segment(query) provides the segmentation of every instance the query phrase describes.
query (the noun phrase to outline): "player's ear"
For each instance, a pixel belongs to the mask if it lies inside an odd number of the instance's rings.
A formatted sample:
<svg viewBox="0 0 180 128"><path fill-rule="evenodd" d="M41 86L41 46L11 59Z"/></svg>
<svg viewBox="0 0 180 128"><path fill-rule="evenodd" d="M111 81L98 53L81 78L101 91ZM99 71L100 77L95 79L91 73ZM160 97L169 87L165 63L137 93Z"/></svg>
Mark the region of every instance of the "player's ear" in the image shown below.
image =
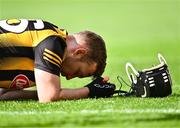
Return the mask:
<svg viewBox="0 0 180 128"><path fill-rule="evenodd" d="M73 55L78 56L76 57L81 57L87 54L87 49L83 47L79 47L81 48L77 48L74 52Z"/></svg>

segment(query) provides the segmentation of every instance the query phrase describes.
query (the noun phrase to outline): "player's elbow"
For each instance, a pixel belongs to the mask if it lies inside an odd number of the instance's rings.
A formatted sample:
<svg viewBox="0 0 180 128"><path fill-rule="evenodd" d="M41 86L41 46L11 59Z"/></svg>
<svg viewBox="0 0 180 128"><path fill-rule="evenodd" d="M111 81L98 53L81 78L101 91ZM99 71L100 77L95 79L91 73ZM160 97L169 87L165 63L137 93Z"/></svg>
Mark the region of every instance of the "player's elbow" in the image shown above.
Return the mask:
<svg viewBox="0 0 180 128"><path fill-rule="evenodd" d="M59 99L59 92L53 92L55 93L47 94L44 96L38 96L40 104L41 103L48 103L56 101L60 100Z"/></svg>

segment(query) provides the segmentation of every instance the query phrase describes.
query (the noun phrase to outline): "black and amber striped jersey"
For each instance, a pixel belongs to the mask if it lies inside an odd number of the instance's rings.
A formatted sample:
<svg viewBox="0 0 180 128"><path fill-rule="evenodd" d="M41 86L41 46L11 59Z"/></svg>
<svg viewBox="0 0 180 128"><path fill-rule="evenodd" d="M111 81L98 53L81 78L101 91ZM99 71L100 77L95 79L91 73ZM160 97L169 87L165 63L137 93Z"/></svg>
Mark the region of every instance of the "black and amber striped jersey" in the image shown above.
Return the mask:
<svg viewBox="0 0 180 128"><path fill-rule="evenodd" d="M16 89L20 89L28 87L35 85L34 68L37 68L51 73L56 75L60 75L60 69L66 47L66 41L67 32L48 22L40 20L15 19L14 19L8 20L1 20L0 23L0 87L3 88Z"/></svg>

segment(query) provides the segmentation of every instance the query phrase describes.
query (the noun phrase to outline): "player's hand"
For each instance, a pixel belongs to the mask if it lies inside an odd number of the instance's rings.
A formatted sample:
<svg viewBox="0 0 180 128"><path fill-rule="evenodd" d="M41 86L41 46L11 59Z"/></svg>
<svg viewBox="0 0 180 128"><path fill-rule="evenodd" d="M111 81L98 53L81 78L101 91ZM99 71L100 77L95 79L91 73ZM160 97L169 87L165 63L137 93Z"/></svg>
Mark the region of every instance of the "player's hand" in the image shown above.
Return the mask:
<svg viewBox="0 0 180 128"><path fill-rule="evenodd" d="M108 97L110 97L114 94L115 86L114 84L106 82L109 80L109 77L105 78L99 77L97 78L87 85L84 87L88 87L89 91L89 97L92 98Z"/></svg>

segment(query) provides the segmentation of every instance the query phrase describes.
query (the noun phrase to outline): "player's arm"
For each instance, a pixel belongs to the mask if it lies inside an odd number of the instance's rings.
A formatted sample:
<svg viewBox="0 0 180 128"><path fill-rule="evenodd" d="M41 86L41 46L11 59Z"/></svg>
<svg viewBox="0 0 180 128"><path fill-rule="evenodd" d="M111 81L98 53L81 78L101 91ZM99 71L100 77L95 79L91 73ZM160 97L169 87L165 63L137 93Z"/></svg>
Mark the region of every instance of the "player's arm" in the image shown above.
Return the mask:
<svg viewBox="0 0 180 128"><path fill-rule="evenodd" d="M113 95L115 89L115 85L110 83L103 82L103 78L98 78L94 80L83 88L73 89L67 89L61 88L60 81L59 77L58 76L47 72L39 69L35 69L35 71L36 83L39 101L40 102L46 103L49 102L61 100L67 100L85 98L89 97L92 98L105 97L109 97Z"/></svg>
<svg viewBox="0 0 180 128"><path fill-rule="evenodd" d="M0 100L21 100L32 99L37 100L38 98L40 102L45 103L60 100L64 100L77 99L89 97L92 98L105 97L109 97L113 95L115 89L115 85L113 84L102 81L102 78L98 78L94 80L90 83L85 86L86 87L75 89L62 89L60 85L60 81L58 76L54 75L44 71L37 69L35 69L35 75L38 77L37 82L37 87L38 93L34 90L15 90L11 91L7 89L0 90ZM109 79L103 79L106 81Z"/></svg>
<svg viewBox="0 0 180 128"><path fill-rule="evenodd" d="M37 92L36 90L5 90L5 92L4 90L2 94L1 92L0 99L1 100L25 100L30 99L37 100L38 99Z"/></svg>
<svg viewBox="0 0 180 128"><path fill-rule="evenodd" d="M36 84L37 88L38 95L39 101L44 103L49 102L65 99L69 100L72 99L77 99L84 98L88 97L89 91L90 90L86 87L78 89L62 89L60 84L60 80L59 76L55 75L45 71L39 69L35 69Z"/></svg>

